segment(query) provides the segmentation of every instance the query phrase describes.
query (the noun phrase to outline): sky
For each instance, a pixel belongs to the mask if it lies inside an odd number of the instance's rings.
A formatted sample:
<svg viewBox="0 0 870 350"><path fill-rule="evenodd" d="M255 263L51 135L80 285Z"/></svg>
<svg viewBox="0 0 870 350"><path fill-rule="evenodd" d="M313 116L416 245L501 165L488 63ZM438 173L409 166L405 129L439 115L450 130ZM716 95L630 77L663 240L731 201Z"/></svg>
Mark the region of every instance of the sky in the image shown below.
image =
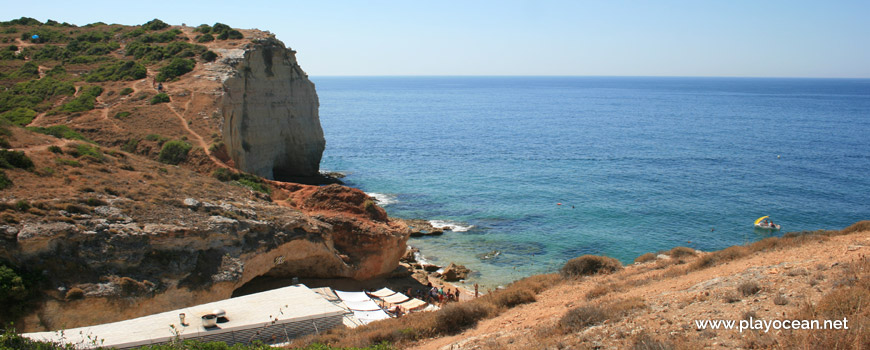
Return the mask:
<svg viewBox="0 0 870 350"><path fill-rule="evenodd" d="M19 1L0 0L0 21L24 16L82 25L98 21L133 25L157 18L174 25L222 22L236 28L254 28L270 31L295 51L304 71L313 76L430 75L512 75L800 77L870 78L870 1L737 0L725 1L670 0L648 1L548 1L540 0L468 1L219 1Z"/></svg>

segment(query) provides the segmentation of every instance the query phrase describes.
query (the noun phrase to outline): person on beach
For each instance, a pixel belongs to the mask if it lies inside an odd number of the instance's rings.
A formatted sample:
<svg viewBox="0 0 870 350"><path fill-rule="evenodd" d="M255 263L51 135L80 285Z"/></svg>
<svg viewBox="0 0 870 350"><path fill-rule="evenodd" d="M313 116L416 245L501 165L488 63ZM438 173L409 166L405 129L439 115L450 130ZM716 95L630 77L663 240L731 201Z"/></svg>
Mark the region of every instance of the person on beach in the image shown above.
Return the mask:
<svg viewBox="0 0 870 350"><path fill-rule="evenodd" d="M459 288L456 288L455 291L455 299L457 302L460 301L460 292Z"/></svg>

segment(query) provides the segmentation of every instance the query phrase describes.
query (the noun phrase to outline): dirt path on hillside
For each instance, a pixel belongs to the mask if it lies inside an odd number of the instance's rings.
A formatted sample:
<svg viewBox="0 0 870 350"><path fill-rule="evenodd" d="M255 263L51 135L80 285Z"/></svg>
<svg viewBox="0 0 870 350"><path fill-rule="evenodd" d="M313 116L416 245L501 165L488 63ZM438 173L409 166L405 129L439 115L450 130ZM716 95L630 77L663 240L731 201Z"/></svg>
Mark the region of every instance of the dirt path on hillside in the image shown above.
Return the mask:
<svg viewBox="0 0 870 350"><path fill-rule="evenodd" d="M190 96L181 113L178 112L171 102L167 104L169 108L178 119L184 129L195 139L197 143L204 151L209 158L216 165L225 168L229 168L227 165L220 161L217 157L213 155L203 137L189 127L187 119L182 115L189 111L191 103L193 102L196 92L192 91L188 91Z"/></svg>

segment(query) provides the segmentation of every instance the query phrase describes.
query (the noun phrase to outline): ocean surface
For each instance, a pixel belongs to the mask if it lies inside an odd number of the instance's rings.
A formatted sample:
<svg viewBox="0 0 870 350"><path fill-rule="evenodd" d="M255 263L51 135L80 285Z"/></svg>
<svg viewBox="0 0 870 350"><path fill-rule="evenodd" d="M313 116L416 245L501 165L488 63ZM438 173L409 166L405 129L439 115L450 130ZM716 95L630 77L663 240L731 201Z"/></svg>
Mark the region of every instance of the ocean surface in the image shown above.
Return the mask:
<svg viewBox="0 0 870 350"><path fill-rule="evenodd" d="M469 282L494 287L531 274L556 271L566 260L585 254L604 254L628 263L641 254L684 245L706 251L759 240L772 234L753 229L754 219L767 214L787 232L842 228L860 220L870 219L870 80L816 79L568 77L313 77L321 101L320 116L327 143L321 169L348 173L344 182L376 196L391 216L432 220L456 226L441 237L413 238L408 243L421 249L426 259L438 264L459 263L475 271Z"/></svg>

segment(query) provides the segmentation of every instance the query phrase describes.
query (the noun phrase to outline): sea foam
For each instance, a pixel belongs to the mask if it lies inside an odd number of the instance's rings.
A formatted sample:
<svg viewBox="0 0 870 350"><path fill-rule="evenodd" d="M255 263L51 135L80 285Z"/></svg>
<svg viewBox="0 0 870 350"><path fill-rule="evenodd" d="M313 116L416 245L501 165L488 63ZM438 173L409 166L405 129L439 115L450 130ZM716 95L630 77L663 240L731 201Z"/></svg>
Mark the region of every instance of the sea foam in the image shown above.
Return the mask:
<svg viewBox="0 0 870 350"><path fill-rule="evenodd" d="M371 192L366 192L366 194L374 199L377 203L381 207L397 203L399 201L395 195L384 194Z"/></svg>
<svg viewBox="0 0 870 350"><path fill-rule="evenodd" d="M447 229L454 232L465 232L473 228L475 225L463 225L459 223L451 221L441 220L430 220L429 222L433 227L438 228L442 228Z"/></svg>

